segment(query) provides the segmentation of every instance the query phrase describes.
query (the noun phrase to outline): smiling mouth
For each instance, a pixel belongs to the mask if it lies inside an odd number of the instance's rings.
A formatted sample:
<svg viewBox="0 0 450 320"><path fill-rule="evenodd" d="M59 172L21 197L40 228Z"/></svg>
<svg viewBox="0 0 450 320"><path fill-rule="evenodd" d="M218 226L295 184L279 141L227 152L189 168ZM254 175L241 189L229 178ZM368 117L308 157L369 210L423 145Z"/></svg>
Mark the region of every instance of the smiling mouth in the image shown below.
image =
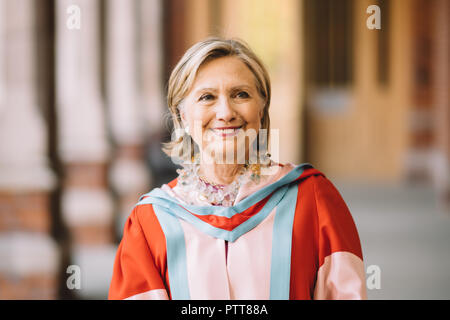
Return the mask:
<svg viewBox="0 0 450 320"><path fill-rule="evenodd" d="M241 126L237 127L219 128L211 129L214 134L220 137L231 137L235 136L239 133L243 126Z"/></svg>

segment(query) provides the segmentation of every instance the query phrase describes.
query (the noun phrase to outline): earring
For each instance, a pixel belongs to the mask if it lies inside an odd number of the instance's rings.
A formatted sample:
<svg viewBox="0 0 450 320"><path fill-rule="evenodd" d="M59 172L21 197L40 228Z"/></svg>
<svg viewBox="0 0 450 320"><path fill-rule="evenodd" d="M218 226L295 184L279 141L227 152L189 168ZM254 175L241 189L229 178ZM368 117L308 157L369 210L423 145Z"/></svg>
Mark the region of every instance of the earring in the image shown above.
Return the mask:
<svg viewBox="0 0 450 320"><path fill-rule="evenodd" d="M185 129L186 134L190 135L189 130L189 126L186 126Z"/></svg>
<svg viewBox="0 0 450 320"><path fill-rule="evenodd" d="M269 164L271 160L271 158L270 160L271 154L268 152L266 152L262 157L262 163L265 164Z"/></svg>
<svg viewBox="0 0 450 320"><path fill-rule="evenodd" d="M260 180L261 170L261 165L257 163L255 164L250 164L248 160L246 160L244 166L245 169L251 171L250 178L254 183L258 184Z"/></svg>
<svg viewBox="0 0 450 320"><path fill-rule="evenodd" d="M197 152L193 152L195 153L191 155L191 164L199 164L200 162L200 154Z"/></svg>
<svg viewBox="0 0 450 320"><path fill-rule="evenodd" d="M250 178L251 180L257 184L259 183L260 179L261 169L261 165L259 164L253 164L249 166L252 172Z"/></svg>

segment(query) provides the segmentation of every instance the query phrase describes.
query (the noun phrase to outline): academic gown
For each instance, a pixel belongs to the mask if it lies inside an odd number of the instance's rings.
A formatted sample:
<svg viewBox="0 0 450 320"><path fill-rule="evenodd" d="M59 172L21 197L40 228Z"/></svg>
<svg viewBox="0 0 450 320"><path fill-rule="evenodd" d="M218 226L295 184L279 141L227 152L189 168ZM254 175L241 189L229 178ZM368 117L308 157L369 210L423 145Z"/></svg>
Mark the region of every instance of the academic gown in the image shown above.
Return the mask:
<svg viewBox="0 0 450 320"><path fill-rule="evenodd" d="M324 299L366 299L365 276L361 246L356 227L348 208L337 190L325 175L309 164L278 164L279 169L276 173L266 176L258 183L250 182L241 187L233 206L189 205L176 179L141 196L125 224L123 236L116 255L108 299Z"/></svg>

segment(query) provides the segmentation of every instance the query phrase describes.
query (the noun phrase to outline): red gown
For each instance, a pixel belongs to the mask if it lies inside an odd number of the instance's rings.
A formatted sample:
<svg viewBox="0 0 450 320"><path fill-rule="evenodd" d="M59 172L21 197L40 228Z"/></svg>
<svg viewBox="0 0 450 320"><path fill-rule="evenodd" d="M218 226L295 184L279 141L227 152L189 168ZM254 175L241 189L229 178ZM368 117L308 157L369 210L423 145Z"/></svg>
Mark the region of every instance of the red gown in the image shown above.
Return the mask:
<svg viewBox="0 0 450 320"><path fill-rule="evenodd" d="M280 165L277 172L264 178L259 184L248 183L242 187L232 207L218 207L203 205L187 205L182 199L189 196L181 192L176 179L142 196L126 222L123 237L117 252L109 293L109 299L360 299L366 299L365 276L361 246L356 226L346 205L339 193L325 175L308 164L294 165Z"/></svg>

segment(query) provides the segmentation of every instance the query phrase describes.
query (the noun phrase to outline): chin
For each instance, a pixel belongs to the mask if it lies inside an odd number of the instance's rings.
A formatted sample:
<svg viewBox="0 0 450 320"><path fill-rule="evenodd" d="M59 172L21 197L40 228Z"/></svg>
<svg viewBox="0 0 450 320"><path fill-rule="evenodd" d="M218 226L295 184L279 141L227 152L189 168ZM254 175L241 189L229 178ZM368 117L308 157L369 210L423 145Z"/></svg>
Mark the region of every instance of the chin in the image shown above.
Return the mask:
<svg viewBox="0 0 450 320"><path fill-rule="evenodd" d="M236 145L233 139L227 139L223 141L217 141L212 144L208 145L206 149L212 151L216 162L221 159L216 157L220 157L220 155L223 155L223 161L227 163L227 159L231 159L231 163L236 163L235 158L239 155L242 160L238 163L245 163L245 144L240 145Z"/></svg>

